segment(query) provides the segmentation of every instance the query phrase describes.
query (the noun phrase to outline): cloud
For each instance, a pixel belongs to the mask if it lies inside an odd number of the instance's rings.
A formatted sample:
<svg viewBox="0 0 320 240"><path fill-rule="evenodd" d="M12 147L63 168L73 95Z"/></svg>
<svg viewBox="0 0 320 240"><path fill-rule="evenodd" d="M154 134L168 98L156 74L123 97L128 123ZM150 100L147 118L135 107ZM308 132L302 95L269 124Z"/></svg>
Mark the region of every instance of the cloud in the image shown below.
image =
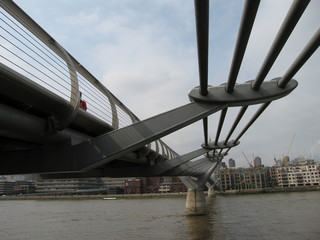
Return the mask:
<svg viewBox="0 0 320 240"><path fill-rule="evenodd" d="M190 88L196 85L190 84L196 76L195 46L188 47L189 43L179 42L179 37L171 39L170 35L176 35L173 29L168 30L169 26L160 26L159 20L156 19L152 22L144 22L140 24L133 24L131 18L135 19L132 12L131 15L118 18L105 19L98 24L95 28L96 32L105 35L109 42L100 42L94 49L92 56L96 65L100 69L103 83L117 96L122 96L121 101L128 105L130 109L143 118L151 116L170 109L174 106L179 106L187 102L187 94ZM143 102L144 106L140 106Z"/></svg>

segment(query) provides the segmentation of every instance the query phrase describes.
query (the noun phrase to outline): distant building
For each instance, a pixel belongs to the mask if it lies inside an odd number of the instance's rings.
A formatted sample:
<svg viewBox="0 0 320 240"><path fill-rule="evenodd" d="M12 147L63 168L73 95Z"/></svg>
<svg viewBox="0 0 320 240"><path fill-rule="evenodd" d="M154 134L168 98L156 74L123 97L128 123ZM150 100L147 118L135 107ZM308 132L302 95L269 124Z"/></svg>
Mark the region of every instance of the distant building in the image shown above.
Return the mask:
<svg viewBox="0 0 320 240"><path fill-rule="evenodd" d="M13 182L8 181L4 180L0 180L0 194L3 195L12 194L14 185L16 184Z"/></svg>
<svg viewBox="0 0 320 240"><path fill-rule="evenodd" d="M183 192L188 191L186 187L181 181L178 177L153 177L145 178L86 178L64 179L51 179L41 180L37 182L36 193L47 193L52 194L57 193L61 194L65 193L88 194L104 193L111 194L137 194L148 193L171 192Z"/></svg>
<svg viewBox="0 0 320 240"><path fill-rule="evenodd" d="M261 167L262 166L262 162L260 157L255 157L253 161L254 167Z"/></svg>
<svg viewBox="0 0 320 240"><path fill-rule="evenodd" d="M125 189L124 193L127 194L141 194L142 192L142 186L141 179L132 178L134 179L129 179L125 181Z"/></svg>
<svg viewBox="0 0 320 240"><path fill-rule="evenodd" d="M219 178L220 190L224 191L227 190L253 189L258 188L265 188L270 186L271 177L269 172L267 168L228 168L222 169L222 167L219 171Z"/></svg>
<svg viewBox="0 0 320 240"><path fill-rule="evenodd" d="M3 195L22 194L29 193L33 193L35 190L35 182L33 181L12 181L11 179L5 180L1 179L3 180L0 180L0 194Z"/></svg>
<svg viewBox="0 0 320 240"><path fill-rule="evenodd" d="M253 189L257 188L280 187L295 187L320 186L320 164L312 163L314 164L309 164L290 166L259 167L243 168L219 168L219 186L221 191L230 190Z"/></svg>
<svg viewBox="0 0 320 240"><path fill-rule="evenodd" d="M125 181L129 179L127 178L114 178L105 177L101 178L101 180L103 183L103 187L106 188L106 193L111 194L123 194L125 190Z"/></svg>
<svg viewBox="0 0 320 240"><path fill-rule="evenodd" d="M187 191L187 187L182 183L179 177L173 176L171 177L156 177L142 178L142 192L145 193L157 193L176 192L185 192Z"/></svg>
<svg viewBox="0 0 320 240"><path fill-rule="evenodd" d="M37 181L36 186L36 193L47 193L51 194L56 193L76 193L85 192L90 193L88 192L94 193L95 190L97 192L104 191L103 181L99 178L71 178L69 179L49 179L41 180Z"/></svg>
<svg viewBox="0 0 320 240"><path fill-rule="evenodd" d="M233 168L236 167L235 160L231 158L228 160L228 162L229 168Z"/></svg>
<svg viewBox="0 0 320 240"><path fill-rule="evenodd" d="M286 166L277 167L276 170L277 180L280 187L287 187L308 186L317 186L319 185L320 173L320 164L308 164L304 165Z"/></svg>

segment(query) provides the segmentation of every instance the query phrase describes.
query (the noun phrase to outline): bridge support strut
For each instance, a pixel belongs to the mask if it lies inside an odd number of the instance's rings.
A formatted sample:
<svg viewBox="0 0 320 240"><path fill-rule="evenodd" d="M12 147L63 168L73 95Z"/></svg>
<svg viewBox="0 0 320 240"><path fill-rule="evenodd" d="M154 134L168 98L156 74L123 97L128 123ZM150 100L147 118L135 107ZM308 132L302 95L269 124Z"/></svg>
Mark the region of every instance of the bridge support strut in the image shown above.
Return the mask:
<svg viewBox="0 0 320 240"><path fill-rule="evenodd" d="M208 190L208 198L212 198L216 195L214 193L214 188L213 187L209 187Z"/></svg>
<svg viewBox="0 0 320 240"><path fill-rule="evenodd" d="M206 200L204 192L202 188L196 189L191 189L189 188L187 193L186 206L185 211L186 215L191 216L203 215L207 215L208 213L208 209Z"/></svg>

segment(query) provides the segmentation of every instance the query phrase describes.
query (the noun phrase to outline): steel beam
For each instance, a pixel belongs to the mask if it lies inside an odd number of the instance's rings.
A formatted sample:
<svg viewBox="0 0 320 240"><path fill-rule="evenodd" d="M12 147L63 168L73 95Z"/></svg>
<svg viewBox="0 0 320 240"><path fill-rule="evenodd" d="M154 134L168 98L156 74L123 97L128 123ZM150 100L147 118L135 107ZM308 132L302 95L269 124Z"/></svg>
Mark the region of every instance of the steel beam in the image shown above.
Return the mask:
<svg viewBox="0 0 320 240"><path fill-rule="evenodd" d="M208 118L206 117L204 118L203 119L203 126L204 140L204 144L207 145L208 145Z"/></svg>
<svg viewBox="0 0 320 240"><path fill-rule="evenodd" d="M198 93L198 87L192 89L189 93L189 97L191 101L201 102L216 103L224 103L230 106L244 106L249 105L269 102L283 97L287 95L295 89L298 85L297 81L293 79L287 84L285 88L279 88L278 85L279 78L272 79L274 80L264 82L261 86L260 91L256 91L251 88L251 81L243 84L238 84L236 85L232 94L227 93L225 90L225 86L222 85L214 87L209 87L207 96L203 96Z"/></svg>
<svg viewBox="0 0 320 240"><path fill-rule="evenodd" d="M272 102L268 102L263 104L262 104L255 114L254 115L247 124L244 128L239 134L235 140L236 142L239 141L239 140L243 135L251 126L258 118L262 113L269 105Z"/></svg>
<svg viewBox="0 0 320 240"><path fill-rule="evenodd" d="M165 173L166 176L191 176L198 177L202 176L213 163L208 157L205 157L198 160L192 161L190 161L185 163L176 168L174 168L166 172Z"/></svg>
<svg viewBox="0 0 320 240"><path fill-rule="evenodd" d="M80 144L78 148L80 152L80 156L92 153L94 156L99 148L99 159L89 158L80 168L84 170L95 168L115 159L123 154L137 149L155 140L173 132L201 119L204 117L209 115L222 109L226 105L212 104L207 104L191 103L183 106L148 119L134 124L130 126L109 133L90 140L86 143Z"/></svg>
<svg viewBox="0 0 320 240"><path fill-rule="evenodd" d="M2 162L2 166L0 170L0 174L33 173L66 172L88 171L101 166L129 152L134 151L144 146L148 143L153 141L184 127L226 107L227 105L219 104L191 103L186 105L134 124L132 125L88 140L75 146L68 145L52 147L44 147L43 149L35 150L6 153L0 153Z"/></svg>
<svg viewBox="0 0 320 240"><path fill-rule="evenodd" d="M311 56L316 50L320 45L320 28L318 28L318 29L314 35L296 59L292 64L287 71L279 81L278 86L282 88L286 86L288 83L304 64Z"/></svg>
<svg viewBox="0 0 320 240"><path fill-rule="evenodd" d="M208 93L207 86L208 88L208 50L209 28L209 0L194 0L195 7L196 29L197 36L198 56L199 76L200 82L200 86L199 93L204 96Z"/></svg>
<svg viewBox="0 0 320 240"><path fill-rule="evenodd" d="M227 111L228 108L226 108L221 111L221 112L218 126L215 140L215 144L217 144L218 143L221 132L225 118Z"/></svg>
<svg viewBox="0 0 320 240"><path fill-rule="evenodd" d="M24 112L0 103L0 119L1 121L0 136L13 139L40 145L68 144L78 144L86 140L89 136L83 133L77 132L71 129L67 129L60 131L53 135L47 134L48 128L48 124L46 120L42 118Z"/></svg>
<svg viewBox="0 0 320 240"><path fill-rule="evenodd" d="M295 0L292 4L283 22L273 43L255 79L252 83L252 90L258 90L273 65L275 61L292 32L310 1L311 0Z"/></svg>
<svg viewBox="0 0 320 240"><path fill-rule="evenodd" d="M204 186L205 184L209 179L216 168L218 166L219 162L214 162L216 163L213 163L211 167L200 177L199 177L195 183L200 187Z"/></svg>
<svg viewBox="0 0 320 240"><path fill-rule="evenodd" d="M249 106L242 106L240 110L231 128L230 129L228 134L225 140L224 144L226 144L229 140L234 131L238 125L243 116L246 111L248 107Z"/></svg>
<svg viewBox="0 0 320 240"><path fill-rule="evenodd" d="M113 177L132 177L137 176L144 177L161 176L166 175L173 169L180 169L181 167L184 169L183 165L193 159L210 151L211 150L202 148L166 161L161 162L151 166L141 165L139 166L135 165L133 166L117 167L107 164L102 167L103 168L95 169L85 172L71 173L49 174L41 175L42 177L47 178L56 178L79 177L106 177L104 176Z"/></svg>
<svg viewBox="0 0 320 240"><path fill-rule="evenodd" d="M165 172L169 171L174 168L176 168L193 159L210 151L212 151L209 149L201 148L197 150L196 150L178 157L174 159L168 160L160 163L154 166L152 166L146 167L144 171L149 175L152 176L161 175L165 174Z"/></svg>
<svg viewBox="0 0 320 240"><path fill-rule="evenodd" d="M237 40L235 49L231 65L230 73L229 74L228 81L226 86L226 90L228 93L232 93L234 88L239 71L249 39L254 22L258 9L260 2L260 0L247 0L245 4L243 12Z"/></svg>

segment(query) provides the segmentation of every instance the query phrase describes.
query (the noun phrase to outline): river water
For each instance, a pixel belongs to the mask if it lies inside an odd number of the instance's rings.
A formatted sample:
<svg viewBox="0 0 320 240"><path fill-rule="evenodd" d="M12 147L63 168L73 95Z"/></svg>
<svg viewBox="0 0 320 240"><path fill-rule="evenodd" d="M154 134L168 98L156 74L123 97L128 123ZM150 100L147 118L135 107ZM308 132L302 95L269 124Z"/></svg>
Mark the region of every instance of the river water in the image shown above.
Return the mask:
<svg viewBox="0 0 320 240"><path fill-rule="evenodd" d="M282 193L243 195L217 196L212 199L208 199L210 213L206 216L188 217L184 215L185 198L172 198L121 200L0 200L0 239L7 240L11 239L18 240L28 239L37 240L52 240L111 239L160 239L210 239L219 240L246 239L287 240L320 240L320 192L312 192Z"/></svg>

